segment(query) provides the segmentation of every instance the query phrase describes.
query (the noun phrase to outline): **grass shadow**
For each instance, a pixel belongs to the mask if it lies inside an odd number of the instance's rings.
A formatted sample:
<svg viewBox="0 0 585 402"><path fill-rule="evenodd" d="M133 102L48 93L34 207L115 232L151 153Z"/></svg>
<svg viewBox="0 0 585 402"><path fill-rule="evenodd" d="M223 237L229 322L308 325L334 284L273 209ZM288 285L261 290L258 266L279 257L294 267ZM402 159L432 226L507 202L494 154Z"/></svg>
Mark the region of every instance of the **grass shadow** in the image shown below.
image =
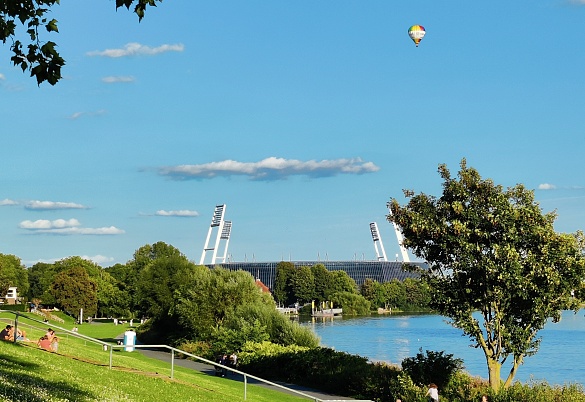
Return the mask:
<svg viewBox="0 0 585 402"><path fill-rule="evenodd" d="M58 398L64 400L78 400L97 399L97 395L79 388L65 381L54 381L45 379L40 371L41 366L35 363L15 358L5 353L0 352L0 359L2 363L0 366L0 376L3 380L0 384L0 393L6 400L36 402L41 402L46 401L48 396Z"/></svg>

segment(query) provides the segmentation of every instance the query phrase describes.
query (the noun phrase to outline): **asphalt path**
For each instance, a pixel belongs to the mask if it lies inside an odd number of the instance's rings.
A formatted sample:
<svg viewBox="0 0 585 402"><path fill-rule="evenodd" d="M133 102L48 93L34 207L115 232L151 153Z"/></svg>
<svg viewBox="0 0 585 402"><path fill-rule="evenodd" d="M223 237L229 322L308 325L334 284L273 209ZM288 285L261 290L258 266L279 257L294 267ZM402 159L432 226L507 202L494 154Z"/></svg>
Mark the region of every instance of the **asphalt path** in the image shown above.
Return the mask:
<svg viewBox="0 0 585 402"><path fill-rule="evenodd" d="M304 393L318 399L330 401L355 401L355 399L333 395L318 391L309 388L296 385L273 381L275 383ZM181 359L175 358L174 363L175 367L181 367L193 369L209 375L216 376L216 371L214 366L201 362L194 361L189 359ZM152 349L142 348L136 348L136 350L148 357L157 359L168 362L170 367L171 361L171 353ZM252 379L248 378L248 384L252 384L276 391L292 394L296 394L281 388ZM242 382L244 381L243 375L235 373L228 373L225 378L228 380Z"/></svg>

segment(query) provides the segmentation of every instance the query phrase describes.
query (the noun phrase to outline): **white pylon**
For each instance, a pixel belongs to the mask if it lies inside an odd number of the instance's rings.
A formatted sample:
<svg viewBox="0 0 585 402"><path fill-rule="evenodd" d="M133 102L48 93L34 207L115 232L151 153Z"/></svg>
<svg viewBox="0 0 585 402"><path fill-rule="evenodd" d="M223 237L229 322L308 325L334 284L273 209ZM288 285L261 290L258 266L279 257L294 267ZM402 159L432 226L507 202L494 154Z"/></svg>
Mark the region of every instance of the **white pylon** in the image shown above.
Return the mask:
<svg viewBox="0 0 585 402"><path fill-rule="evenodd" d="M223 263L226 260L232 224L232 221L224 221L226 206L226 204L216 206L214 211L204 247L202 253L199 264L204 266L207 251L213 251L211 264L215 265L219 258ZM221 257L217 257L220 240L225 240L225 247L223 255ZM216 239L214 246L210 248L209 244L212 232L216 227L217 229Z"/></svg>

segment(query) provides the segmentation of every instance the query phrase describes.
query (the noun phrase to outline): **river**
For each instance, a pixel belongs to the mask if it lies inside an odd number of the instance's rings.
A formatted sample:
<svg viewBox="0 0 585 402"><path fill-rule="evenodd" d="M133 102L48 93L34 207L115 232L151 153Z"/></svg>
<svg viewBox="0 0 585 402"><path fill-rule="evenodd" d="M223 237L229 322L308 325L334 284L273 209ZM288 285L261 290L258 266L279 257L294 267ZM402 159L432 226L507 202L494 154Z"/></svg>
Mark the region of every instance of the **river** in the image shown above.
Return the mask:
<svg viewBox="0 0 585 402"><path fill-rule="evenodd" d="M466 371L475 376L488 377L486 361L482 350L471 347L469 338L463 336L460 330L449 325L444 317L435 315L388 315L350 318L342 317L318 319L300 323L310 327L320 337L322 346L362 356L374 361L383 361L399 365L404 358L414 356L418 353L419 349L445 352L463 360ZM542 339L539 351L534 355L526 358L524 363L519 369L515 378L525 383L531 380L546 381L550 384L580 383L585 385L585 311L581 310L576 314L571 311L564 312L559 323L549 322L538 334ZM505 379L510 366L506 364L502 369L502 378Z"/></svg>

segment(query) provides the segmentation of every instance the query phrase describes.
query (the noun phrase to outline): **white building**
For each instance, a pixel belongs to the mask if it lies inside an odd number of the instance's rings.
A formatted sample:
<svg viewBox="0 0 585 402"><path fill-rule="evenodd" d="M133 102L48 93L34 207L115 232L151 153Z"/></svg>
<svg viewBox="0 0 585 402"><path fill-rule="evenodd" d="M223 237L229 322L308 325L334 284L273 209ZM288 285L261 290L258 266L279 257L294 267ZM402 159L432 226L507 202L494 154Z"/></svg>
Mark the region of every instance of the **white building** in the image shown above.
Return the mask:
<svg viewBox="0 0 585 402"><path fill-rule="evenodd" d="M9 288L5 297L4 296L5 302L5 303L10 304L16 304L17 300L17 287L9 287Z"/></svg>

